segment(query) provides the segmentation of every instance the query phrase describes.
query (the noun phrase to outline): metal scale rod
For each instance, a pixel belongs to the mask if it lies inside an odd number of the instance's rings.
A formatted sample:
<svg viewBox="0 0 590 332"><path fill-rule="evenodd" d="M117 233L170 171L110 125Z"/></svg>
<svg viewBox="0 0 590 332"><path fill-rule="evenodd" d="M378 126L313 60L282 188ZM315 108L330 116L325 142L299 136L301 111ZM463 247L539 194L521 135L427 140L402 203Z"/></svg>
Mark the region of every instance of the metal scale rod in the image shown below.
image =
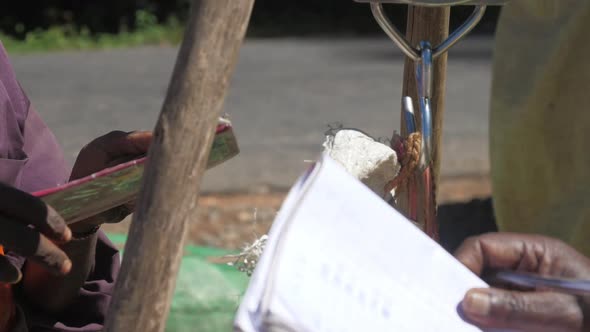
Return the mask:
<svg viewBox="0 0 590 332"><path fill-rule="evenodd" d="M446 65L446 52L474 28L484 15L487 5L503 5L509 0L354 0L358 2L370 3L372 12L378 24L407 57L404 84L404 99L402 103L402 135L418 131L422 137L422 146L420 160L420 166L406 188L398 188L397 208L409 218L414 221L430 236L438 240L438 225L436 221L436 190L440 161L440 140L442 128L442 115L444 104ZM408 40L389 20L383 9L383 3L410 4L408 24ZM465 23L448 36L449 6L455 5L474 5L475 9ZM439 42L432 47L431 43Z"/></svg>

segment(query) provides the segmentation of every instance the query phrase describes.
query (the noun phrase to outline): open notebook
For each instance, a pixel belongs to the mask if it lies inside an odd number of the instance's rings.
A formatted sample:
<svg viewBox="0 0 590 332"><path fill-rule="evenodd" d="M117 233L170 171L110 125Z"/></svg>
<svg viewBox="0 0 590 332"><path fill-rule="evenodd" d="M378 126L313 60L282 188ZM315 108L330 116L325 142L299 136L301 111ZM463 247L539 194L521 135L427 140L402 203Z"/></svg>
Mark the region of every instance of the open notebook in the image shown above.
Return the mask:
<svg viewBox="0 0 590 332"><path fill-rule="evenodd" d="M487 285L360 182L351 176L338 164L324 155L316 165L302 176L292 189L273 224L265 250L258 264L238 311L235 322L235 331L339 331L480 331L462 320L458 309L460 302L468 289Z"/></svg>

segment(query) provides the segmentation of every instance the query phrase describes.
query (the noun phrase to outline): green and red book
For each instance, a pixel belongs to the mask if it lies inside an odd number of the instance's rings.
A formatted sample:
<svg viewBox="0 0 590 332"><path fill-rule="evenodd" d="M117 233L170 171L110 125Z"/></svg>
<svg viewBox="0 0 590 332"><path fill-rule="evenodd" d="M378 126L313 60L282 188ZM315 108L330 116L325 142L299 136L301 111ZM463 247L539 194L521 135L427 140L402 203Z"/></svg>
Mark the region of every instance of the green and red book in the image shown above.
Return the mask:
<svg viewBox="0 0 590 332"><path fill-rule="evenodd" d="M65 184L57 187L39 191L33 194L55 209L69 224L91 217L115 207L131 202L137 197L140 189L143 172L147 157L143 157L101 171L91 175ZM231 123L227 119L221 118L218 124L215 137L209 157L207 168L212 168L230 159L240 152L233 131Z"/></svg>

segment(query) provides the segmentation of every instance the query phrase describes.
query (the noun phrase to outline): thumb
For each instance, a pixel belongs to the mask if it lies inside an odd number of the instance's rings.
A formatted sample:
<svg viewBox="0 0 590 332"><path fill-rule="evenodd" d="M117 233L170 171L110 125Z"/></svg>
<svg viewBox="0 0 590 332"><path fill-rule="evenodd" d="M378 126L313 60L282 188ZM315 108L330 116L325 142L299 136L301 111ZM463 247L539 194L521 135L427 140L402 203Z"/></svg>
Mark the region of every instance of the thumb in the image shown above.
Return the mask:
<svg viewBox="0 0 590 332"><path fill-rule="evenodd" d="M151 131L135 131L129 132L113 131L105 135L96 139L88 145L101 150L112 160L121 157L131 155L131 156L145 154L148 150L152 140L153 136Z"/></svg>
<svg viewBox="0 0 590 332"><path fill-rule="evenodd" d="M468 320L481 328L506 329L511 329L525 331L581 331L584 324L584 315L575 296L549 292L518 292L491 288L489 289L471 289L466 295L461 305L463 311Z"/></svg>

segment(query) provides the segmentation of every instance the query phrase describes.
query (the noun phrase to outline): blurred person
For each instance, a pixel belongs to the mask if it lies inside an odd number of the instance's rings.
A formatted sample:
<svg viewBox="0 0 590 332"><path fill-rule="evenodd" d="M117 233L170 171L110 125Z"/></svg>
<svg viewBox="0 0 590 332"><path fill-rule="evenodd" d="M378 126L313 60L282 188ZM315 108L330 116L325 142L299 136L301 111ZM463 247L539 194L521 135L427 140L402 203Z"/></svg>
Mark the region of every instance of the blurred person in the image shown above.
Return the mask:
<svg viewBox="0 0 590 332"><path fill-rule="evenodd" d="M512 269L556 277L590 279L590 226L590 207L585 203L590 193L590 116L583 108L590 103L590 95L587 91L590 81L590 63L584 60L584 54L590 52L590 2L585 0L511 0L502 10L496 34L490 116L490 143L494 214L498 228L502 232L520 233L492 233L470 238L463 243L456 252L456 257L476 274L481 275L488 269ZM497 288L470 290L461 305L467 318L482 328L530 331L590 331L590 298L542 291L522 292Z"/></svg>
<svg viewBox="0 0 590 332"><path fill-rule="evenodd" d="M585 56L590 53L590 0L511 0L503 9L497 28L491 104L490 135L491 168L494 211L499 231L541 234L558 238L570 244L586 255L590 255L590 206L587 202L590 191L590 114L586 109L590 103L590 65Z"/></svg>
<svg viewBox="0 0 590 332"><path fill-rule="evenodd" d="M466 318L477 326L486 329L494 329L541 332L556 331L562 332L590 330L590 296L576 296L555 292L539 290L531 291L518 291L492 287L485 289L472 289L466 294L461 306ZM467 239L455 253L455 257L473 272L480 276L491 269L504 269L535 273L545 276L590 280L590 260L562 241L542 236L510 233L490 233Z"/></svg>
<svg viewBox="0 0 590 332"><path fill-rule="evenodd" d="M100 331L103 325L120 264L118 251L99 229L102 223L120 221L131 212L127 206L122 206L92 218L67 226L62 218L50 207L28 193L62 184L146 153L152 138L151 132L112 132L93 141L82 149L71 172L67 168L62 151L54 136L35 111L18 82L5 50L0 42L0 243L6 251L6 255L0 257L0 325L5 324L3 332L44 331Z"/></svg>

